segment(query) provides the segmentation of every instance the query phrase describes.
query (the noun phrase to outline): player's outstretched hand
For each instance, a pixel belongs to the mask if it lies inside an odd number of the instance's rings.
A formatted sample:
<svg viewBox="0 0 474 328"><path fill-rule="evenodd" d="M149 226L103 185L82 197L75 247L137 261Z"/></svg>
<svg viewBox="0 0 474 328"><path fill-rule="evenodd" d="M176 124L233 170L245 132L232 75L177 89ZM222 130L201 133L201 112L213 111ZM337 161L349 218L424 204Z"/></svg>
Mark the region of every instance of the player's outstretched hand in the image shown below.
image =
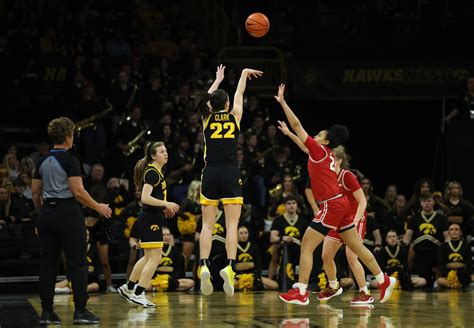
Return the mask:
<svg viewBox="0 0 474 328"><path fill-rule="evenodd" d="M254 69L247 68L243 71L246 72L248 79L251 80L253 78L257 78L263 75L263 71L256 70Z"/></svg>
<svg viewBox="0 0 474 328"><path fill-rule="evenodd" d="M290 133L290 131L286 123L287 122L282 121L278 121L279 126L278 127L281 132L285 135L288 136Z"/></svg>
<svg viewBox="0 0 474 328"><path fill-rule="evenodd" d="M216 76L216 80L220 82L222 82L224 78L224 72L226 67L221 64L217 67Z"/></svg>
<svg viewBox="0 0 474 328"><path fill-rule="evenodd" d="M284 98L285 84L284 83L280 84L280 85L278 89L278 93L276 97L275 95L274 97L277 101L277 102L281 104L282 103L286 100Z"/></svg>

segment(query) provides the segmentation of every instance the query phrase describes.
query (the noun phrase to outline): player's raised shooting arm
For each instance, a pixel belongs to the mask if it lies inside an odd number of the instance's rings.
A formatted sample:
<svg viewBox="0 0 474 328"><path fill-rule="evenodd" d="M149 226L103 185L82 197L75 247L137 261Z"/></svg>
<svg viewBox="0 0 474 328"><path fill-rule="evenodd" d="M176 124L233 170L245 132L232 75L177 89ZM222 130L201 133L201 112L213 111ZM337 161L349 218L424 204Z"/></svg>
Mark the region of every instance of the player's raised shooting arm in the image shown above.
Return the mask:
<svg viewBox="0 0 474 328"><path fill-rule="evenodd" d="M295 132L299 139L304 143L308 136L307 132L304 129L300 121L291 109L286 102L284 98L285 84L282 83L279 87L278 94L275 98L282 107L286 116L291 127Z"/></svg>
<svg viewBox="0 0 474 328"><path fill-rule="evenodd" d="M242 70L241 76L238 83L236 91L234 95L234 99L233 108L231 113L236 116L238 122L240 123L242 117L243 111L243 95L246 88L247 78L250 80L253 78L258 78L264 73L261 71L245 68L247 69Z"/></svg>

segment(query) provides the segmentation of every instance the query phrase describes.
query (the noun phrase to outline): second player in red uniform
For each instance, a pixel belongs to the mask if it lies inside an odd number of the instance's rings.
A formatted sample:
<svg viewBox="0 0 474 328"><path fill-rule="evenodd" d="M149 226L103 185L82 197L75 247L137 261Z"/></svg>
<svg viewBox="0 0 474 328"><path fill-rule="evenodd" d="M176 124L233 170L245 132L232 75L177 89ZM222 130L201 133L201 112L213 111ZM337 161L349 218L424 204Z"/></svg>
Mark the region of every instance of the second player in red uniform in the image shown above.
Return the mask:
<svg viewBox="0 0 474 328"><path fill-rule="evenodd" d="M335 157L332 150L347 140L349 131L344 126L336 125L326 130L322 130L313 138L307 133L296 116L286 102L284 98L285 84L279 86L278 95L275 97L282 107L290 125L298 137L295 141L302 149L306 148L308 152L308 170L311 182L311 187L314 197L319 202L319 210L304 235L301 246L301 250L298 282L286 293L279 294L279 298L288 303L304 305L309 304L309 294L307 290L307 286L313 263L313 253L315 249L324 239L331 229L338 232L348 247L354 251L375 276L379 284L380 292L380 302L384 303L389 299L396 283L395 278L390 278L382 272L372 253L364 247L360 238L354 228L354 220L351 214L352 210L348 200L342 193L337 180Z"/></svg>

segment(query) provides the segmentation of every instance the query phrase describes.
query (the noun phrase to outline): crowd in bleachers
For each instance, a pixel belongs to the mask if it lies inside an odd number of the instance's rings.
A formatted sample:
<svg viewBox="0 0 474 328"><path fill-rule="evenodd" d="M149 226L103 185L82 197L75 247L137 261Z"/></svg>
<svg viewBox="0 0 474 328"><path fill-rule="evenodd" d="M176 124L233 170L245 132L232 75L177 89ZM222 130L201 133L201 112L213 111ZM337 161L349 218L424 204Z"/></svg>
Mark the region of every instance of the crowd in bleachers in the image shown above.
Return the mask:
<svg viewBox="0 0 474 328"><path fill-rule="evenodd" d="M207 89L214 79L216 54L206 46L193 25L178 17L171 1L155 5L153 1L138 1L132 5L124 1L112 5L108 2L14 1L9 9L7 33L0 35L0 50L4 90L11 90L8 100L12 105L53 107L45 116L66 115L78 123L74 150L83 163L85 187L98 202L110 204L114 216L106 221L92 211L85 211L85 222L90 232L91 246L97 248L105 283L102 290L114 291L112 273L129 273L139 252L136 241L130 235L140 207L139 194L135 189L132 176L134 165L143 155L143 145L146 140L164 141L170 155L166 171L169 199L181 205L178 215L168 221L171 235L168 242L183 254L183 267L176 279L183 279L186 271L195 277L200 224L199 181L203 165L204 146L201 121L194 109L193 93ZM244 203L240 224L247 227L248 237L243 231L240 243L241 262L254 262L259 288L276 288L282 274L292 281L297 273L299 243L310 220L317 210L317 204L307 197L309 190L305 157L278 130L274 119L255 94L246 94L242 124L242 137L237 155L243 183ZM418 227L413 224L416 217L424 215L423 200L432 193L434 210L439 216L441 237L435 236L439 250L449 238L450 222L459 224L470 257L470 238L473 228L473 206L462 197L461 183L453 182L435 188L427 178L417 181L411 195L399 194L395 185L388 185L384 197L376 196L371 179L356 171L368 203L368 228L364 243L383 261L392 246L406 244L406 264L399 261L407 274L429 275L436 263L428 263L428 274L417 266L417 260L425 250L408 246L415 240ZM32 203L31 182L38 159L48 152L49 142L40 139L34 150L11 140L0 167L0 234L2 266L5 276L34 275L39 254L35 226L37 214ZM220 212L215 227L212 257L217 266L224 258L225 219ZM232 94L236 86L238 72L229 67L221 87ZM313 283L314 290L325 287L320 261L316 261ZM343 257L337 257L340 278L350 279L351 275ZM278 270L283 248L288 252L289 270ZM247 286L249 267L242 265L240 286ZM419 284L404 280L402 286L408 289ZM391 243L389 234L395 230L397 243ZM164 288L159 279L154 279L156 289ZM257 247L247 250L248 241ZM345 287L354 283L347 279ZM470 262L464 265L470 270Z"/></svg>

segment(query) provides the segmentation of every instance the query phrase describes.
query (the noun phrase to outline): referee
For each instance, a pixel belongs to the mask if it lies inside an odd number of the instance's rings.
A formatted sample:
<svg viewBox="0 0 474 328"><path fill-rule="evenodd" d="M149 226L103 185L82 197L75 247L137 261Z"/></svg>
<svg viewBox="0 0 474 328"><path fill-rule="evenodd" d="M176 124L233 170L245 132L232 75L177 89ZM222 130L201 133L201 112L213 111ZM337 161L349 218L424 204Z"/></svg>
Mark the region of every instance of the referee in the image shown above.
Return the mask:
<svg viewBox="0 0 474 328"><path fill-rule="evenodd" d="M76 200L107 218L111 217L111 209L105 204L100 204L92 199L83 186L79 160L67 151L73 146L75 125L69 118L61 117L52 120L48 125L48 133L54 145L50 152L39 160L32 184L33 202L39 213L37 224L40 242L41 258L39 290L42 306L40 325L60 324L61 320L53 309L54 288L57 276L58 261L61 248L64 252L66 257L67 276L72 281L73 296L75 305L74 324L93 324L99 322L99 318L86 309L87 298L87 283L88 275L86 257L86 230L84 218L79 204Z"/></svg>

